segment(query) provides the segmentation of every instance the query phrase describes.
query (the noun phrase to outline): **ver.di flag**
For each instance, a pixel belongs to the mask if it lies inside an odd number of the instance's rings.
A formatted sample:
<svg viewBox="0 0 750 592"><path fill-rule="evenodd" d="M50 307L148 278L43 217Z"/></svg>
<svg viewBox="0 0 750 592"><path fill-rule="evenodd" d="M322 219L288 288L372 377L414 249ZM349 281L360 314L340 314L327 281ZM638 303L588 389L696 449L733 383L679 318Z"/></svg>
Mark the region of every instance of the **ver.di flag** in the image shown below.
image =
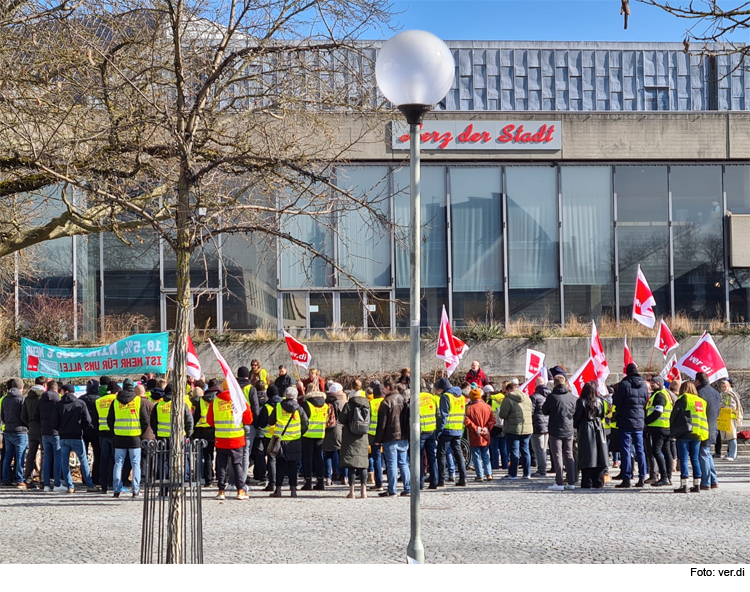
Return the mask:
<svg viewBox="0 0 750 592"><path fill-rule="evenodd" d="M542 366L518 388L527 395L530 396L535 392L536 388L536 382L537 378L542 377L546 379L548 375L548 370L546 366Z"/></svg>
<svg viewBox="0 0 750 592"><path fill-rule="evenodd" d="M585 384L590 381L598 382L597 377L597 373L595 367L595 363L593 358L589 358L573 375L570 380L569 383L574 393L579 397Z"/></svg>
<svg viewBox="0 0 750 592"><path fill-rule="evenodd" d="M530 349L526 349L525 378L528 379L538 373L539 369L543 366L545 358L545 353L544 353Z"/></svg>
<svg viewBox="0 0 750 592"><path fill-rule="evenodd" d="M625 334L624 341L624 346L623 369L623 374L626 374L626 370L628 365L635 362L634 361L627 343L627 337Z"/></svg>
<svg viewBox="0 0 750 592"><path fill-rule="evenodd" d="M660 376L667 382L671 382L679 379L680 377L679 369L677 367L677 361L676 356L674 353L671 358L663 370L661 371Z"/></svg>
<svg viewBox="0 0 750 592"><path fill-rule="evenodd" d="M653 294L643 273L638 264L637 276L635 288L632 318L638 322L652 329L655 324L655 315L653 309L656 303Z"/></svg>
<svg viewBox="0 0 750 592"><path fill-rule="evenodd" d="M291 357L294 363L302 367L306 370L308 370L311 362L311 355L306 345L296 340L292 335L285 331L284 332L284 336L287 347Z"/></svg>
<svg viewBox="0 0 750 592"><path fill-rule="evenodd" d="M663 354L666 361L666 359L668 354L671 350L676 349L679 345L664 320L661 319L658 333L654 344L654 348L659 349Z"/></svg>
<svg viewBox="0 0 750 592"><path fill-rule="evenodd" d="M198 381L202 375L202 369L195 349L191 338L188 334L187 341L187 375ZM175 352L173 347L170 354L169 365L169 370L174 370L174 360Z"/></svg>
<svg viewBox="0 0 750 592"><path fill-rule="evenodd" d="M709 382L713 383L721 378L728 378L728 372L725 364L712 338L709 333L704 333L695 346L682 357L677 364L677 368L682 372L694 379L698 372L705 372L708 377Z"/></svg>
<svg viewBox="0 0 750 592"><path fill-rule="evenodd" d="M446 310L443 304L440 328L439 330L436 357L445 361L446 365L446 371L448 378L455 371L464 355L468 350L468 346L461 340L453 336L452 331Z"/></svg>
<svg viewBox="0 0 750 592"><path fill-rule="evenodd" d="M598 332L594 321L592 319L592 331L590 343L590 357L593 362L593 366L596 374L595 379L598 385L598 392L603 395L607 394L605 382L610 374L610 370L608 364Z"/></svg>
<svg viewBox="0 0 750 592"><path fill-rule="evenodd" d="M236 427L242 425L242 418L247 406L247 402L244 394L239 384L230 367L213 342L209 339L209 343L221 367L227 382L229 389L231 400L234 423Z"/></svg>

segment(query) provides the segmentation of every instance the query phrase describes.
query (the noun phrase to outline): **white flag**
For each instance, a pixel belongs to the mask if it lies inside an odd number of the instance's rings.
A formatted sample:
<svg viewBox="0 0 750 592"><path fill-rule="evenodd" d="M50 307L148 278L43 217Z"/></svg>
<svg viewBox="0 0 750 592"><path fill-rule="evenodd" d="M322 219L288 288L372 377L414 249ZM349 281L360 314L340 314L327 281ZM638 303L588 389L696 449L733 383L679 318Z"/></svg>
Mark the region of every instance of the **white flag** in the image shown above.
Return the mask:
<svg viewBox="0 0 750 592"><path fill-rule="evenodd" d="M240 386L230 367L213 342L209 339L211 347L221 367L227 381L231 398L232 409L235 426L238 427L243 423L242 417L247 406L247 402Z"/></svg>

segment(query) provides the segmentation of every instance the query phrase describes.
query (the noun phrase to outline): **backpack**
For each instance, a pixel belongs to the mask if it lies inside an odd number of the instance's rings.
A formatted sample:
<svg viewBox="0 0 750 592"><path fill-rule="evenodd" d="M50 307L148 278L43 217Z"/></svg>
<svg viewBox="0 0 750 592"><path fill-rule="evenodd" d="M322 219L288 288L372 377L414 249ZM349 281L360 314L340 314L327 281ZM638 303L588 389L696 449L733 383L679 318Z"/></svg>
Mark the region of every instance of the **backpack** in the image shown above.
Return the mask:
<svg viewBox="0 0 750 592"><path fill-rule="evenodd" d="M365 407L358 405L350 407L350 414L348 426L352 434L356 436L366 435L369 431L370 421L370 409L369 405Z"/></svg>

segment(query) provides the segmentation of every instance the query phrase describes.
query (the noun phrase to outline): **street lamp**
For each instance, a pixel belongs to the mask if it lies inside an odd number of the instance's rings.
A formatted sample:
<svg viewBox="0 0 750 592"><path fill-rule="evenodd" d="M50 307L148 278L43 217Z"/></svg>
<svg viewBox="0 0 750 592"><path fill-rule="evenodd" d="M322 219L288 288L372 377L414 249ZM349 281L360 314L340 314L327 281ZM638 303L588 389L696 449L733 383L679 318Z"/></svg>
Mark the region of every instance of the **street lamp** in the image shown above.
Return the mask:
<svg viewBox="0 0 750 592"><path fill-rule="evenodd" d="M424 549L421 538L421 523L419 510L421 461L420 448L420 393L421 389L420 344L421 221L420 170L420 145L419 130L424 116L433 106L444 98L453 83L455 64L450 50L442 40L429 32L417 30L409 30L398 34L386 42L379 51L375 67L377 84L384 96L403 113L410 128L410 237L411 241L410 260L410 364L412 373L410 411L411 422L410 437L410 457L411 479L410 520L411 526L408 556L419 563L424 563Z"/></svg>

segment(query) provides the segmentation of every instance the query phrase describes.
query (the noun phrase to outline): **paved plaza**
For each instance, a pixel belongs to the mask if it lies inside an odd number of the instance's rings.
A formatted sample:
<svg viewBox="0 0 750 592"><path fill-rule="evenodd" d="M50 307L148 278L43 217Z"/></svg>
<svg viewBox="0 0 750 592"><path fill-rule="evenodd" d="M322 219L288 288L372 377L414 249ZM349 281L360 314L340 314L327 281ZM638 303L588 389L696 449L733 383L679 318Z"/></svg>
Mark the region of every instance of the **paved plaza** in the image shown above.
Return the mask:
<svg viewBox="0 0 750 592"><path fill-rule="evenodd" d="M615 481L606 485L604 491L549 491L550 477L528 481L480 483L422 492L423 539L428 562L446 563L750 563L750 457L742 456L734 463L717 459L720 489L698 494L676 495L666 488L614 489ZM271 499L254 487L249 501L214 501L215 488L204 490L204 551L206 563L338 563L404 562L409 535L409 499L401 498L344 499L347 488L335 485L324 492L300 492L300 498ZM143 501L84 493L58 494L2 489L0 493L0 562L138 563Z"/></svg>

